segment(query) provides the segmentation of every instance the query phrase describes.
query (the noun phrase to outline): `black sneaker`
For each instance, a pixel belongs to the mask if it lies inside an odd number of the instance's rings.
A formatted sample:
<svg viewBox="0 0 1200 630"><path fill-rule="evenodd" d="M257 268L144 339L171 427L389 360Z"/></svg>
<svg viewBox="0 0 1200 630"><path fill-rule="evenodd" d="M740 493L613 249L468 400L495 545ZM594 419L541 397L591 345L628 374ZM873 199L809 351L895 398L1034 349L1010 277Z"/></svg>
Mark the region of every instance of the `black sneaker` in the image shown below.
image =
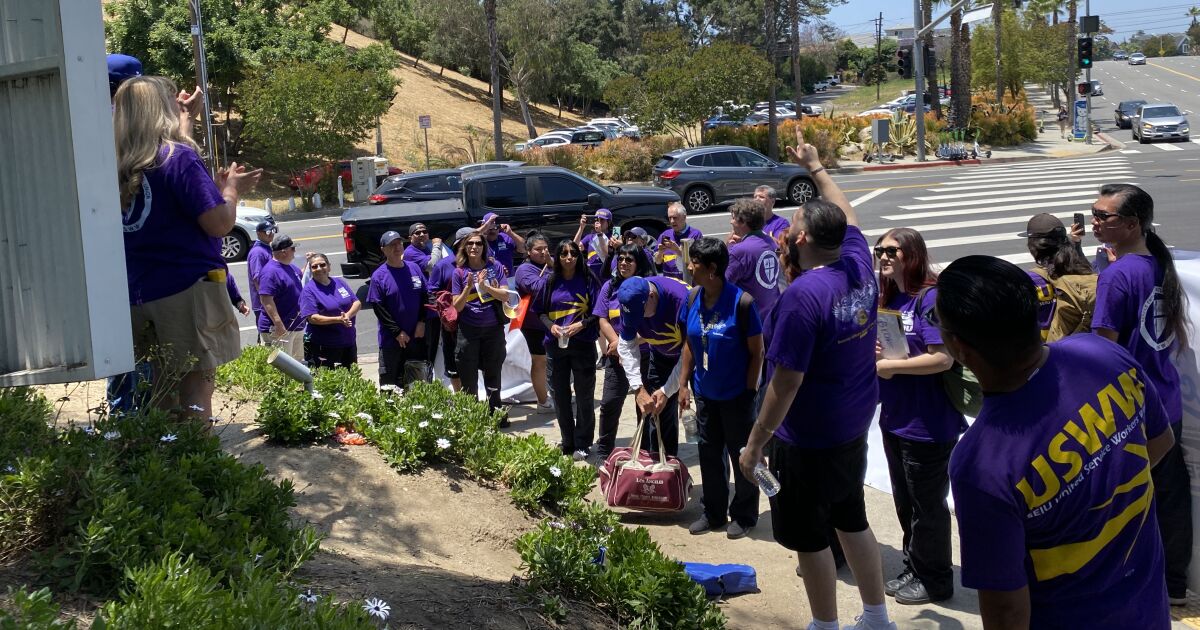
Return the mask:
<svg viewBox="0 0 1200 630"><path fill-rule="evenodd" d="M911 569L906 567L903 572L893 579L886 582L885 587L885 595L894 597L898 591L910 582L915 576Z"/></svg>
<svg viewBox="0 0 1200 630"><path fill-rule="evenodd" d="M894 593L896 603L908 605L920 605L949 599L953 594L953 590L943 593L931 593L928 591L920 578L914 576L903 586Z"/></svg>

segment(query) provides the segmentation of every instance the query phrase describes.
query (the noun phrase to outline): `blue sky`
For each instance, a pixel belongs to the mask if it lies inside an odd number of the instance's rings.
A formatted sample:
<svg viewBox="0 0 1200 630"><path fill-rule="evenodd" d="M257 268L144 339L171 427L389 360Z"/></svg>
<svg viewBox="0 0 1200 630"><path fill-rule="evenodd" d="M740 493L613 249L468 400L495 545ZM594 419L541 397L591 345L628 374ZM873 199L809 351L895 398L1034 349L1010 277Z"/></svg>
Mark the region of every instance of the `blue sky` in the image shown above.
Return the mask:
<svg viewBox="0 0 1200 630"><path fill-rule="evenodd" d="M1188 7L1200 5L1200 1L1189 3L1173 0L1091 0L1091 14L1100 16L1115 32L1114 38L1120 42L1141 28L1148 33L1184 32L1191 21L1186 15ZM913 21L912 0L849 0L846 4L834 8L828 17L829 21L850 34L873 33L874 27L871 21L882 11L885 27L902 24L911 25ZM944 1L941 6L935 9L935 15L943 13L951 3ZM1079 0L1079 14L1083 14L1084 0Z"/></svg>

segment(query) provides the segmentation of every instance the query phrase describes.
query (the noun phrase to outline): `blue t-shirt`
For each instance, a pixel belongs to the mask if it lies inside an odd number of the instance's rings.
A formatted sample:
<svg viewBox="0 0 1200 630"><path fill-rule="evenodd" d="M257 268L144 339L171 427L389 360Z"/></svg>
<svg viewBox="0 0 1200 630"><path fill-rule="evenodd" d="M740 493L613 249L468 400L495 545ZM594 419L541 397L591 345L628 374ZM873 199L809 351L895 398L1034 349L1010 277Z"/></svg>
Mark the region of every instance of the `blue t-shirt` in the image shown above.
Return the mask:
<svg viewBox="0 0 1200 630"><path fill-rule="evenodd" d="M765 222L762 231L773 239L777 239L781 235L785 234L790 227L790 222L785 218L772 213L771 218Z"/></svg>
<svg viewBox="0 0 1200 630"><path fill-rule="evenodd" d="M858 226L848 226L839 260L823 267L806 271L792 282L772 311L765 330L765 338L769 340L766 356L768 375L778 366L804 373L803 382L775 435L787 443L808 448L829 448L847 443L867 434L878 399L876 364L877 289L873 273L873 258L865 238Z"/></svg>
<svg viewBox="0 0 1200 630"><path fill-rule="evenodd" d="M879 378L879 399L881 403L880 426L882 430L909 440L924 442L954 442L967 427L963 414L955 409L946 393L942 373L925 375L897 374L888 379ZM898 292L886 308L899 312L902 329L906 337L909 358L927 354L929 346L943 345L940 330L928 322L922 314L917 312L918 297ZM921 311L928 312L936 302L936 289L930 289L919 298Z"/></svg>
<svg viewBox="0 0 1200 630"><path fill-rule="evenodd" d="M699 290L690 308L681 314L681 324L686 326L688 343L693 359L693 373L691 386L696 395L713 400L730 400L745 392L749 359L748 338L763 334L757 309L750 306L740 323L737 316L738 302L744 291L727 281L713 309L704 308L705 296L703 287Z"/></svg>
<svg viewBox="0 0 1200 630"><path fill-rule="evenodd" d="M432 311L425 308L427 292L424 274L413 262L404 261L403 267L392 267L385 262L372 274L367 300L376 309L385 309L402 331L410 336L414 335L417 323L432 316ZM399 348L399 343L395 338L380 322L378 328L378 342L380 347Z"/></svg>
<svg viewBox="0 0 1200 630"><path fill-rule="evenodd" d="M303 274L294 264L285 264L273 259L261 270L259 278L259 294L273 296L276 310L287 331L295 331L304 330L306 320L300 316L300 296L302 288L301 280ZM271 329L273 323L264 310L258 318L259 331L265 332Z"/></svg>
<svg viewBox="0 0 1200 630"><path fill-rule="evenodd" d="M414 263L427 278L430 272L429 265L431 257L431 249L428 244L425 249L419 248L410 243L403 252L403 260Z"/></svg>
<svg viewBox="0 0 1200 630"><path fill-rule="evenodd" d="M478 271L486 270L488 282L495 281L501 286L506 285L507 275L500 261L486 263L483 269L472 270L468 267L455 268L452 275L451 290L453 294L457 296L469 282L471 286L466 305L458 314L458 321L464 324L481 327L499 325L500 321L496 314L500 307L493 296L485 290L482 295L476 290L474 276Z"/></svg>
<svg viewBox="0 0 1200 630"><path fill-rule="evenodd" d="M349 310L357 299L354 291L343 278L331 277L328 285L322 285L314 279L305 284L301 292L300 305L300 317L306 320L313 314L330 317L338 317ZM308 321L306 325L307 340L315 344L343 348L356 346L355 318L351 318L351 326L347 327L340 323L330 324L315 324Z"/></svg>
<svg viewBox="0 0 1200 630"><path fill-rule="evenodd" d="M196 152L186 145L175 144L173 150L167 146L160 148L156 165L143 171L141 186L122 215L125 257L130 305L137 305L174 295L190 287L212 270L225 269L226 265L220 253L220 239L208 235L199 224L198 218L211 209L224 205L225 200Z"/></svg>
<svg viewBox="0 0 1200 630"><path fill-rule="evenodd" d="M540 293L532 298L530 310L536 316L546 314L553 323L562 326L567 326L591 316L596 300L597 286L591 279L578 274L569 280L558 278L551 280L553 284L545 283ZM598 325L594 324L585 328L570 339L591 343L598 338ZM545 336L545 345L557 344L557 340L547 330Z"/></svg>
<svg viewBox="0 0 1200 630"><path fill-rule="evenodd" d="M1170 428L1156 388L1127 350L1097 335L1074 335L1049 345L1049 358L1018 391L985 396L981 413L953 450L949 467L959 529L963 585L973 589L1011 591L1028 586L1031 608L1030 629L1093 628L1164 630L1171 627L1164 573L1164 555L1157 524L1147 442Z"/></svg>
<svg viewBox="0 0 1200 630"><path fill-rule="evenodd" d="M605 268L606 258L616 258L610 250L610 257L602 256L600 249L600 243L609 240L607 235L593 231L582 236L580 242L582 250L585 256L585 263L590 271L598 278L605 278L608 274L605 273Z"/></svg>
<svg viewBox="0 0 1200 630"><path fill-rule="evenodd" d="M256 312L262 309L257 289L258 278L263 267L273 259L270 245L262 241L256 241L250 249L247 255L247 268L250 285L251 307Z"/></svg>

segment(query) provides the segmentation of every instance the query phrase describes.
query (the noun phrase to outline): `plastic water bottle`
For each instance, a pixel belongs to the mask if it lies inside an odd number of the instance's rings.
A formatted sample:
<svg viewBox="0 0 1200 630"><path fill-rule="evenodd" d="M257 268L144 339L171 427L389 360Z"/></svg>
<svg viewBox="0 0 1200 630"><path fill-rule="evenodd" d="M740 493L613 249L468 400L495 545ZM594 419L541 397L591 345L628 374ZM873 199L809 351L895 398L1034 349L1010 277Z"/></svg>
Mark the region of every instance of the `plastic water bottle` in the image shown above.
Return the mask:
<svg viewBox="0 0 1200 630"><path fill-rule="evenodd" d="M690 410L682 414L681 421L684 429L686 442L693 444L698 443L698 427L696 415Z"/></svg>
<svg viewBox="0 0 1200 630"><path fill-rule="evenodd" d="M781 487L780 482L770 471L766 466L760 462L754 467L753 475L761 490L767 497L773 497L778 493ZM744 447L738 452L744 451Z"/></svg>

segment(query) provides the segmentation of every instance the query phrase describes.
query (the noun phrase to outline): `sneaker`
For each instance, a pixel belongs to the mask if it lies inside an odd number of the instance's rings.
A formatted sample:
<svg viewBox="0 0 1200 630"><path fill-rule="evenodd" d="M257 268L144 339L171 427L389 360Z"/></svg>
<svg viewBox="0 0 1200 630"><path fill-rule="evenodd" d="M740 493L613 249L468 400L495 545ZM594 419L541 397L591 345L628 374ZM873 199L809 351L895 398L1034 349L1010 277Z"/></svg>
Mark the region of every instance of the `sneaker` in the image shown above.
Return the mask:
<svg viewBox="0 0 1200 630"><path fill-rule="evenodd" d="M852 626L844 626L842 630L898 630L896 623L891 621L884 625L878 625L869 623L862 615L856 617L856 623Z"/></svg>
<svg viewBox="0 0 1200 630"><path fill-rule="evenodd" d="M553 413L555 410L555 406L552 398L547 398L548 399L544 402L536 404L536 411L540 413Z"/></svg>
<svg viewBox="0 0 1200 630"><path fill-rule="evenodd" d="M744 537L753 529L754 525L747 526L743 526L736 522L732 522L727 529L727 538L733 540L739 539Z"/></svg>
<svg viewBox="0 0 1200 630"><path fill-rule="evenodd" d="M702 515L689 526L689 532L693 535L699 535L715 529L707 518L708 517Z"/></svg>
<svg viewBox="0 0 1200 630"><path fill-rule="evenodd" d="M572 456L574 461L582 461L586 460L589 455L589 451L585 449L578 449L573 452Z"/></svg>
<svg viewBox="0 0 1200 630"><path fill-rule="evenodd" d="M911 581L915 576L911 569L906 567L903 572L893 579L885 582L885 595L894 597L898 591Z"/></svg>
<svg viewBox="0 0 1200 630"><path fill-rule="evenodd" d="M1186 606L1188 603L1188 599L1186 591L1182 595L1178 596L1168 596L1169 606Z"/></svg>
<svg viewBox="0 0 1200 630"><path fill-rule="evenodd" d="M912 577L909 581L894 593L895 600L898 604L913 605L920 605L950 599L953 594L953 589L946 593L930 593L920 578L916 577Z"/></svg>

